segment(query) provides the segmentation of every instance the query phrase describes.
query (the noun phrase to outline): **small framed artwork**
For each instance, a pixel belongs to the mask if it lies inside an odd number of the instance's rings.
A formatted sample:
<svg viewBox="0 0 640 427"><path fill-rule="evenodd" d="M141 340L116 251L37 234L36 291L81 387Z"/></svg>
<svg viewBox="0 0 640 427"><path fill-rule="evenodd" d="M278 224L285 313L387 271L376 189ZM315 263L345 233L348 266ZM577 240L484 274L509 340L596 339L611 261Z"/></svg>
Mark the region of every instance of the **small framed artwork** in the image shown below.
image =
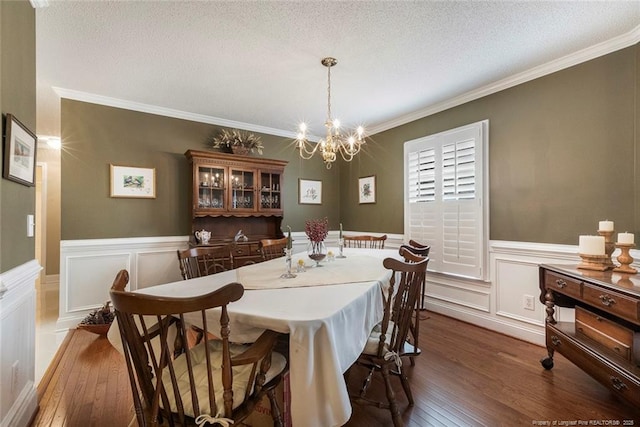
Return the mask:
<svg viewBox="0 0 640 427"><path fill-rule="evenodd" d="M110 197L135 198L156 198L155 168L146 168L110 165L111 178L110 181Z"/></svg>
<svg viewBox="0 0 640 427"><path fill-rule="evenodd" d="M372 176L364 177L358 179L358 184L359 204L376 203L376 184L375 175Z"/></svg>
<svg viewBox="0 0 640 427"><path fill-rule="evenodd" d="M27 186L35 186L35 174L36 152L37 136L12 115L7 113L6 119L5 140L5 146L3 166L3 177Z"/></svg>
<svg viewBox="0 0 640 427"><path fill-rule="evenodd" d="M299 204L322 204L322 180L315 180L299 179Z"/></svg>

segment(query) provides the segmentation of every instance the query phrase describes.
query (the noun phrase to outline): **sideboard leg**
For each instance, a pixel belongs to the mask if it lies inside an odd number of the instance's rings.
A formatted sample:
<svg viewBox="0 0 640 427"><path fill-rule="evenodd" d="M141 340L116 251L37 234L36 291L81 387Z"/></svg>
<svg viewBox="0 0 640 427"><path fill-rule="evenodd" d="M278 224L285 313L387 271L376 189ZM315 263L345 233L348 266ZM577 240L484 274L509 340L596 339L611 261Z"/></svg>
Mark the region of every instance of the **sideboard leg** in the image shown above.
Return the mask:
<svg viewBox="0 0 640 427"><path fill-rule="evenodd" d="M549 370L553 368L554 364L553 360L554 350L553 348L547 348L548 353L548 357L546 357L540 360L540 362L545 370Z"/></svg>

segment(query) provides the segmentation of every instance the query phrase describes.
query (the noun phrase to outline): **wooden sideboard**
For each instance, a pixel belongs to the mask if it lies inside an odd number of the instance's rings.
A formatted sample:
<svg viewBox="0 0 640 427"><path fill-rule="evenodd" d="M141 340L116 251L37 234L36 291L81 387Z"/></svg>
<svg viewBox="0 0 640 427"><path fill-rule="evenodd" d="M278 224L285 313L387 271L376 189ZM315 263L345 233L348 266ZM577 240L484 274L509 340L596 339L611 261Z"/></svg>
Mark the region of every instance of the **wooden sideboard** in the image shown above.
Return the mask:
<svg viewBox="0 0 640 427"><path fill-rule="evenodd" d="M539 268L540 300L546 307L546 321L545 331L548 356L540 360L545 369L553 369L553 356L556 351L578 366L617 395L634 405L640 406L640 276L608 271L604 272L578 269L574 266L566 265L541 265ZM555 306L575 308L575 322L555 321Z"/></svg>

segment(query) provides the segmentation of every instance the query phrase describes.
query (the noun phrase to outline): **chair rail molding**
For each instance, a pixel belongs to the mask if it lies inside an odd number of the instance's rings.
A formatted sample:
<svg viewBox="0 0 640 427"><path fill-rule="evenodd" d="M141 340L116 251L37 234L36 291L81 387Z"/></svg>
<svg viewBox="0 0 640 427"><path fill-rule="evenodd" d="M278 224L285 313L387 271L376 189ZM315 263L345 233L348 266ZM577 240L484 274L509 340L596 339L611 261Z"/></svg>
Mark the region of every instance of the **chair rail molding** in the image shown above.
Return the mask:
<svg viewBox="0 0 640 427"><path fill-rule="evenodd" d="M538 264L573 264L578 262L577 246L529 242L495 241L489 242L489 281L480 281L428 272L425 305L430 310L539 345L544 345L544 307L539 301ZM176 250L188 248L189 236L71 240L61 242L60 297L60 315L57 325L57 330L64 330L75 326L91 310L101 306L108 298L108 290L117 272L123 268L128 269L131 277L129 287L133 290L164 283L181 280ZM344 234L366 234L377 235L388 234L385 248L396 249L407 240L402 234L372 232L364 230L352 231L345 230ZM306 251L308 239L303 230L292 233L294 254ZM338 230L331 230L326 240L327 246L337 248ZM573 309L560 308L557 314L561 320L573 318ZM534 300L533 310L523 304L524 299ZM640 251L634 251L633 258L640 260Z"/></svg>

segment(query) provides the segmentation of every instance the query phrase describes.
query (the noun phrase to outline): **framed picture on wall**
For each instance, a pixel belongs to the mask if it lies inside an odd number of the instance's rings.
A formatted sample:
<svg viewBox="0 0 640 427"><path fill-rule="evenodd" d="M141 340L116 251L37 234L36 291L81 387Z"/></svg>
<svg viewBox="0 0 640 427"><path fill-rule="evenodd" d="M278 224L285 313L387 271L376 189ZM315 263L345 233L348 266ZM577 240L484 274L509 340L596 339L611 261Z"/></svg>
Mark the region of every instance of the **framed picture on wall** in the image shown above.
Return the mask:
<svg viewBox="0 0 640 427"><path fill-rule="evenodd" d="M5 135L5 146L3 166L3 177L27 186L35 186L35 174L36 152L37 137L25 126L16 118L11 114L7 114L6 118Z"/></svg>
<svg viewBox="0 0 640 427"><path fill-rule="evenodd" d="M375 175L371 176L359 178L358 183L359 204L376 203L376 184Z"/></svg>
<svg viewBox="0 0 640 427"><path fill-rule="evenodd" d="M299 179L299 204L322 204L322 180L315 180Z"/></svg>
<svg viewBox="0 0 640 427"><path fill-rule="evenodd" d="M146 168L110 165L110 196L115 198L119 197L126 198L156 198L155 168Z"/></svg>

